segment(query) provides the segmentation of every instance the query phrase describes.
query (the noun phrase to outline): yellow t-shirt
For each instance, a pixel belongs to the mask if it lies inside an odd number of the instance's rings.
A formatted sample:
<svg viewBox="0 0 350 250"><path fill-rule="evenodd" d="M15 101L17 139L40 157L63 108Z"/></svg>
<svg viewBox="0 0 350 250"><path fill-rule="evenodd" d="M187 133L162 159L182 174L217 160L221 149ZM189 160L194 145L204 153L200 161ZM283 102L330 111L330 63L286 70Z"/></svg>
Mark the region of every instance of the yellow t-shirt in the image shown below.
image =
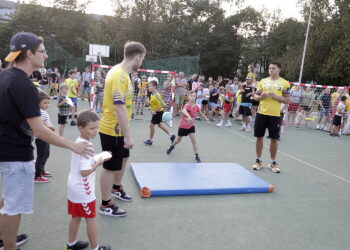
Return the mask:
<svg viewBox="0 0 350 250"><path fill-rule="evenodd" d="M99 132L107 135L114 136L122 136L122 132L120 128L116 114L114 105L122 104L126 106L127 115L129 121L131 119L132 109L133 87L130 80L129 75L120 65L116 65L109 71L106 77L105 82L104 94L103 105L103 112L102 117L100 121L99 128Z"/></svg>
<svg viewBox="0 0 350 250"><path fill-rule="evenodd" d="M345 105L345 110L349 112L350 112L350 100L348 99L347 98Z"/></svg>
<svg viewBox="0 0 350 250"><path fill-rule="evenodd" d="M240 91L237 91L236 95L236 99L238 103L241 103L242 99L242 96Z"/></svg>
<svg viewBox="0 0 350 250"><path fill-rule="evenodd" d="M333 107L336 100L340 95L341 94L337 92L333 92L335 93L332 93L331 98L331 104Z"/></svg>
<svg viewBox="0 0 350 250"><path fill-rule="evenodd" d="M76 88L79 86L78 81L75 79L68 78L64 81L65 85L66 83L68 87L67 97L74 98L78 97L77 96ZM72 86L74 88L74 92L71 91Z"/></svg>
<svg viewBox="0 0 350 250"><path fill-rule="evenodd" d="M272 80L269 78L265 78L260 81L257 86L257 90L260 94L264 92L268 93L271 92L275 93L278 96L282 96L289 93L290 86L289 82L284 79L280 77L280 78L276 80ZM260 114L280 117L280 102L270 97L268 97L261 100L259 106L258 113Z"/></svg>
<svg viewBox="0 0 350 250"><path fill-rule="evenodd" d="M159 92L156 92L151 94L149 104L151 112L152 111L154 111L161 107L164 107L166 105L161 96ZM157 111L159 112L164 110L164 108L162 108Z"/></svg>
<svg viewBox="0 0 350 250"><path fill-rule="evenodd" d="M138 84L139 92L138 91L138 96L143 96L147 95L147 91L146 91L148 86L148 82L146 81L142 81L142 82Z"/></svg>
<svg viewBox="0 0 350 250"><path fill-rule="evenodd" d="M251 77L253 80L254 83L256 80L256 75L254 73L250 72L248 72L247 77Z"/></svg>

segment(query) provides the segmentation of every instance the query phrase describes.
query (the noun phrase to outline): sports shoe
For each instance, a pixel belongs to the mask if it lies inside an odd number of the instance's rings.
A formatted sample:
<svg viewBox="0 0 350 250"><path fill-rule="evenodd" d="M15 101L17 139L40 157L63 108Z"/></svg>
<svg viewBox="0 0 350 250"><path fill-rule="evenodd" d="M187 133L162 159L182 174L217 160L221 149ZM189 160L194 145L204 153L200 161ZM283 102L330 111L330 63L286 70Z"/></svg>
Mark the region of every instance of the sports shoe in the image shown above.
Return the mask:
<svg viewBox="0 0 350 250"><path fill-rule="evenodd" d="M250 132L251 130L251 128L250 127L246 127L245 130L245 132Z"/></svg>
<svg viewBox="0 0 350 250"><path fill-rule="evenodd" d="M152 145L153 144L153 140L152 142L149 138L148 140L145 140L144 143L146 145Z"/></svg>
<svg viewBox="0 0 350 250"><path fill-rule="evenodd" d="M175 141L176 137L177 136L173 135L170 137L171 143L173 143Z"/></svg>
<svg viewBox="0 0 350 250"><path fill-rule="evenodd" d="M174 147L172 144L167 150L167 154L169 155L171 153L174 148Z"/></svg>
<svg viewBox="0 0 350 250"><path fill-rule="evenodd" d="M115 217L122 217L127 215L127 212L124 210L120 208L114 204L106 206L104 206L101 205L98 212L104 215Z"/></svg>
<svg viewBox="0 0 350 250"><path fill-rule="evenodd" d="M131 201L133 200L131 196L127 194L124 190L119 190L113 191L112 189L111 195L116 198L123 201Z"/></svg>
<svg viewBox="0 0 350 250"><path fill-rule="evenodd" d="M320 124L317 124L316 129L320 129Z"/></svg>
<svg viewBox="0 0 350 250"><path fill-rule="evenodd" d="M280 173L280 168L279 170L278 165L275 161L275 163L269 163L267 167L271 169L274 173Z"/></svg>
<svg viewBox="0 0 350 250"><path fill-rule="evenodd" d="M198 155L196 157L195 155L195 160L197 163L201 163L201 160Z"/></svg>
<svg viewBox="0 0 350 250"><path fill-rule="evenodd" d="M53 175L49 172L44 171L41 175L42 176L46 178L47 177L53 177Z"/></svg>
<svg viewBox="0 0 350 250"><path fill-rule="evenodd" d="M36 183L47 183L51 181L51 180L42 176L35 178L34 181Z"/></svg>
<svg viewBox="0 0 350 250"><path fill-rule="evenodd" d="M18 235L16 241L16 246L19 246L25 244L28 239L28 235L26 234L20 234L22 235ZM4 248L3 244L4 244L2 239L1 241L0 239L0 250L3 250Z"/></svg>
<svg viewBox="0 0 350 250"><path fill-rule="evenodd" d="M111 250L111 246L100 246L99 245L98 250Z"/></svg>
<svg viewBox="0 0 350 250"><path fill-rule="evenodd" d="M222 121L217 124L216 125L216 126L221 127L223 126L223 121Z"/></svg>
<svg viewBox="0 0 350 250"><path fill-rule="evenodd" d="M75 250L86 249L89 245L89 243L84 241L78 241L72 246L68 246L68 244L66 244L64 250Z"/></svg>
<svg viewBox="0 0 350 250"><path fill-rule="evenodd" d="M256 161L253 165L252 168L254 170L259 170L263 168L262 162L257 160Z"/></svg>
<svg viewBox="0 0 350 250"><path fill-rule="evenodd" d="M247 129L245 128L247 127L243 126L238 130L241 131L245 131Z"/></svg>
<svg viewBox="0 0 350 250"><path fill-rule="evenodd" d="M232 127L232 124L229 120L225 125L225 127Z"/></svg>
<svg viewBox="0 0 350 250"><path fill-rule="evenodd" d="M77 124L75 123L77 122L71 121L70 125L72 126L76 126Z"/></svg>

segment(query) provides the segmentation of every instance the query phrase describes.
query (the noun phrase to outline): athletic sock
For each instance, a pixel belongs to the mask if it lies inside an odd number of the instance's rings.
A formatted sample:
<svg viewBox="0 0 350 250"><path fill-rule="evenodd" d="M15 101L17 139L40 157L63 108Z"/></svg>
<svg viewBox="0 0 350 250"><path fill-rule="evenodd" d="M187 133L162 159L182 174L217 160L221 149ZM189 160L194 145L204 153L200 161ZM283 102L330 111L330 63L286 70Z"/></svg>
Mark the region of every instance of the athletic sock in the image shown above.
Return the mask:
<svg viewBox="0 0 350 250"><path fill-rule="evenodd" d="M111 200L111 199L107 200L102 200L102 206L107 206Z"/></svg>
<svg viewBox="0 0 350 250"><path fill-rule="evenodd" d="M261 163L262 162L261 158L257 158L256 161L257 163Z"/></svg>
<svg viewBox="0 0 350 250"><path fill-rule="evenodd" d="M74 246L77 242L77 240L73 242L68 243L70 242L67 242L67 244L69 247Z"/></svg>
<svg viewBox="0 0 350 250"><path fill-rule="evenodd" d="M115 190L120 190L121 186L122 185L116 185L114 183L112 188Z"/></svg>
<svg viewBox="0 0 350 250"><path fill-rule="evenodd" d="M93 250L98 250L99 246L98 244L97 247L92 249Z"/></svg>

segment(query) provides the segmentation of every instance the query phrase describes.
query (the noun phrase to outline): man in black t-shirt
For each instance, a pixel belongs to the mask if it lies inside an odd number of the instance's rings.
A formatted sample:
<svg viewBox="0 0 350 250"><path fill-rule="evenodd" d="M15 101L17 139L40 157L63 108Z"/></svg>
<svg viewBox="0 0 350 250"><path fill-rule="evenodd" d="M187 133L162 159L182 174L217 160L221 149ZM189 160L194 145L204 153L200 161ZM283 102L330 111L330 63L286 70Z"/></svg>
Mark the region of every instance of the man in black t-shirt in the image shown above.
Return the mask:
<svg viewBox="0 0 350 250"><path fill-rule="evenodd" d="M34 171L32 137L34 135L46 142L58 146L68 148L79 154L87 156L92 154L92 148L86 143L77 144L60 137L45 126L40 116L40 112L38 100L38 91L29 78L35 68L43 67L47 56L45 48L42 39L31 33L20 32L12 37L10 43L11 53L4 59L10 63L10 67L0 73L0 174L2 178L2 182L3 198L0 203L1 212L0 223L0 249L17 249L16 245L22 244L28 239L26 234L17 236L19 227L21 214L26 214L32 212L34 189Z"/></svg>
<svg viewBox="0 0 350 250"><path fill-rule="evenodd" d="M250 76L246 76L246 81L243 85L243 89L241 93L240 93L242 97L241 102L239 108L239 114L243 116L242 126L239 131L244 131L249 132L250 130L250 120L249 116L253 115L252 114L251 110L252 106L252 99L255 93L255 89L252 85L253 80Z"/></svg>

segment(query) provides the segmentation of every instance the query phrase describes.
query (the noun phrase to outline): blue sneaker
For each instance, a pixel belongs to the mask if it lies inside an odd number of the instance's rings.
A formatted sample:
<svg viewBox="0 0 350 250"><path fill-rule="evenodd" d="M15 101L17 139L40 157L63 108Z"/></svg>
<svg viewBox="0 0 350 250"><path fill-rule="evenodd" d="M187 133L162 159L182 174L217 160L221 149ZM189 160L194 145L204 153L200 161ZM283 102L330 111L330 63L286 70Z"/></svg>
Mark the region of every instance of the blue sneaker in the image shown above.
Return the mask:
<svg viewBox="0 0 350 250"><path fill-rule="evenodd" d="M153 141L149 139L147 140L145 140L144 143L146 145L152 145Z"/></svg>

